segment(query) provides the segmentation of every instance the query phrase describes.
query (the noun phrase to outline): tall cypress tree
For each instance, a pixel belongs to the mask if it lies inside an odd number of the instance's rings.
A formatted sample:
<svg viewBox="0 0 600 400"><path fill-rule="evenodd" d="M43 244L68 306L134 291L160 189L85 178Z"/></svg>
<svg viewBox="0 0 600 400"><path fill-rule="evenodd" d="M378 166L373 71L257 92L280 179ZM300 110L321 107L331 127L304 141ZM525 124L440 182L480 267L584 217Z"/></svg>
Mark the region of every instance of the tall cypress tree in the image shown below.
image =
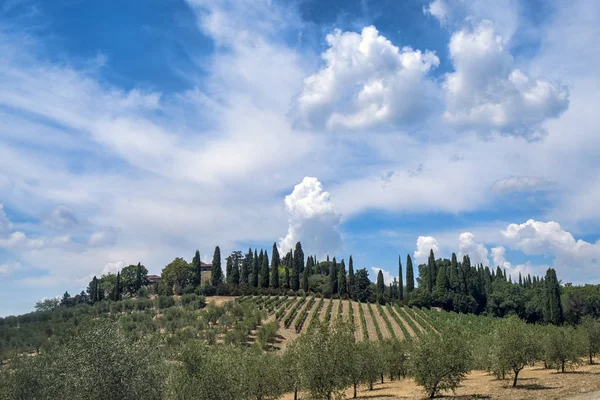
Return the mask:
<svg viewBox="0 0 600 400"><path fill-rule="evenodd" d="M450 283L450 285L453 291L457 292L460 290L459 269L458 263L457 261L457 257L455 253L452 253L451 262L450 267L448 273L448 279Z"/></svg>
<svg viewBox="0 0 600 400"><path fill-rule="evenodd" d="M88 292L90 299L91 303L94 303L98 301L98 281L96 276L95 275L90 283Z"/></svg>
<svg viewBox="0 0 600 400"><path fill-rule="evenodd" d="M338 268L337 264L336 259L334 256L329 268L330 270L330 275L329 273L330 281L330 287L331 293L332 295L338 293Z"/></svg>
<svg viewBox="0 0 600 400"><path fill-rule="evenodd" d="M309 285L309 281L308 279L309 275L308 270L305 269L303 273L302 274L301 285L301 289L306 293L308 293Z"/></svg>
<svg viewBox="0 0 600 400"><path fill-rule="evenodd" d="M544 299L543 316L546 323L550 323L556 325L562 324L564 319L561 301L560 297L561 293L560 285L557 278L555 270L553 268L549 268L546 273L544 285Z"/></svg>
<svg viewBox="0 0 600 400"><path fill-rule="evenodd" d="M269 286L270 275L269 272L269 262L267 252L266 254L266 250L262 258L262 264L261 268L259 282L260 280L260 287L263 288L268 288ZM260 260L260 255L259 258Z"/></svg>
<svg viewBox="0 0 600 400"><path fill-rule="evenodd" d="M252 287L257 288L258 286L259 275L259 271L261 266L261 264L259 264L259 258L257 252L255 248L254 253L253 263L251 275L250 284Z"/></svg>
<svg viewBox="0 0 600 400"><path fill-rule="evenodd" d="M314 272L314 261L313 256L309 256L307 259L305 270L307 270L310 277Z"/></svg>
<svg viewBox="0 0 600 400"><path fill-rule="evenodd" d="M245 255L242 264L240 278L240 283L243 284L247 284L251 281L250 276L252 269L253 257L253 253L251 248L249 248L247 253Z"/></svg>
<svg viewBox="0 0 600 400"><path fill-rule="evenodd" d="M216 246L214 251L212 263L211 280L211 284L214 286L218 286L222 284L223 280L223 273L221 265L221 255L219 246Z"/></svg>
<svg viewBox="0 0 600 400"><path fill-rule="evenodd" d="M446 269L443 265L438 271L436 282L435 295L438 301L443 302L446 292L450 287L450 283L446 273Z"/></svg>
<svg viewBox="0 0 600 400"><path fill-rule="evenodd" d="M286 289L290 289L290 269L288 265L286 263L285 266L285 271L284 284L284 288Z"/></svg>
<svg viewBox="0 0 600 400"><path fill-rule="evenodd" d="M302 248L301 242L297 242L295 246L294 257L294 261L295 267L299 274L303 273L305 264L304 255Z"/></svg>
<svg viewBox="0 0 600 400"><path fill-rule="evenodd" d="M403 278L403 272L401 260L401 256L399 256L399 268L398 295L398 299L403 301L404 297Z"/></svg>
<svg viewBox="0 0 600 400"><path fill-rule="evenodd" d="M427 288L429 292L432 292L435 286L436 273L435 258L434 254L432 249L430 249L430 254L428 259L427 270L428 271L427 276Z"/></svg>
<svg viewBox="0 0 600 400"><path fill-rule="evenodd" d="M344 260L342 259L339 267L338 276L338 291L340 295L340 296L344 296L348 294L348 287L346 269Z"/></svg>
<svg viewBox="0 0 600 400"><path fill-rule="evenodd" d="M291 251L288 254L290 269L290 281L291 279L290 285L292 290L296 291L300 289L300 272L298 268L298 264L295 259L299 256Z"/></svg>
<svg viewBox="0 0 600 400"><path fill-rule="evenodd" d="M274 243L273 246L271 263L271 267L270 288L279 288L279 272L280 258L276 243Z"/></svg>
<svg viewBox="0 0 600 400"><path fill-rule="evenodd" d="M349 259L348 276L348 292L350 296L350 298L355 299L355 290L356 285L354 269L353 264L353 259L351 255L350 255Z"/></svg>
<svg viewBox="0 0 600 400"><path fill-rule="evenodd" d="M199 250L197 249L194 256L192 260L193 276L193 278L192 283L194 287L196 287L200 286L201 282L201 260Z"/></svg>
<svg viewBox="0 0 600 400"><path fill-rule="evenodd" d="M385 293L385 284L383 274L381 268L378 273L376 283L377 293L378 297L383 296Z"/></svg>
<svg viewBox="0 0 600 400"><path fill-rule="evenodd" d="M236 251L232 253L231 258L232 262L231 275L232 273L231 282L232 284L237 286L240 282L240 267L241 253L240 251Z"/></svg>
<svg viewBox="0 0 600 400"><path fill-rule="evenodd" d="M413 267L412 260L410 256L411 255L407 255L406 276L406 290L407 296L414 290L415 284Z"/></svg>
<svg viewBox="0 0 600 400"><path fill-rule="evenodd" d="M227 256L229 257L226 257L226 281L227 283L231 283L232 277L232 273L233 261L231 256Z"/></svg>

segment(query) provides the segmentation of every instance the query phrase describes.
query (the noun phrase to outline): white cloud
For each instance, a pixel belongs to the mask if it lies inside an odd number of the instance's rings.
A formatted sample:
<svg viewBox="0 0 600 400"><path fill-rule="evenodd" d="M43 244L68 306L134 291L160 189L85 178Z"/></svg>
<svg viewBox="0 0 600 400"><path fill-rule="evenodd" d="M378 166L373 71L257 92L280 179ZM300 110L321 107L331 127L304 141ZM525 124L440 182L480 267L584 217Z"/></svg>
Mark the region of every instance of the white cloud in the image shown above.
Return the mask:
<svg viewBox="0 0 600 400"><path fill-rule="evenodd" d="M486 247L481 243L476 243L474 236L471 232L464 232L459 235L459 249L458 256L461 257L468 254L472 264L480 264L487 265L489 264L488 255L488 251Z"/></svg>
<svg viewBox="0 0 600 400"><path fill-rule="evenodd" d="M60 205L47 215L42 222L42 225L52 230L59 231L68 231L73 229L79 226L81 222L75 214L72 209L64 205Z"/></svg>
<svg viewBox="0 0 600 400"><path fill-rule="evenodd" d="M567 109L569 102L569 91L566 86L541 78L530 77L526 72L514 66L514 61L508 50L508 41L497 33L494 24L490 21L483 21L473 28L463 28L452 35L449 46L450 55L455 71L447 74L443 85L447 98L447 108L444 114L445 120L458 127L479 132L483 134L498 133L536 139L544 134L543 123L550 118L556 118Z"/></svg>
<svg viewBox="0 0 600 400"><path fill-rule="evenodd" d="M321 183L315 177L305 177L300 184L296 185L292 193L285 197L285 204L289 219L289 225L287 235L280 239L280 247L283 254L295 246L296 242L301 241L305 251L319 255L333 253L341 248L342 240L339 230L341 215L334 204L330 199L330 194L324 191Z"/></svg>
<svg viewBox="0 0 600 400"><path fill-rule="evenodd" d="M350 130L376 127L387 129L423 120L436 101L436 89L434 84L426 78L429 71L439 65L439 58L431 51L422 52L408 47L400 49L379 33L373 25L362 29L361 33L336 31L326 36L329 47L322 55L325 66L316 73L304 79L304 87L297 99L296 110L300 122L310 127L324 127L331 130Z"/></svg>
<svg viewBox="0 0 600 400"><path fill-rule="evenodd" d="M493 267L501 266L499 267L504 268L510 269L512 267L511 263L506 261L505 257L506 249L502 246L496 246L498 247L493 247L491 250L491 254L493 262L492 268Z"/></svg>
<svg viewBox="0 0 600 400"><path fill-rule="evenodd" d="M417 239L416 246L417 248L414 252L414 260L417 264L426 262L431 250L433 250L434 254L439 251L439 245L438 241L435 237L429 236L419 236ZM439 258L439 255L435 256Z"/></svg>
<svg viewBox="0 0 600 400"><path fill-rule="evenodd" d="M541 190L545 190L551 188L552 184L546 180L540 177L530 176L511 176L497 180L492 184L491 189L494 192L500 193L519 192Z"/></svg>
<svg viewBox="0 0 600 400"><path fill-rule="evenodd" d="M102 275L111 273L114 274L121 271L128 264L123 260L119 260L115 261L107 262L104 266L101 273Z"/></svg>
<svg viewBox="0 0 600 400"><path fill-rule="evenodd" d="M88 242L89 246L102 246L116 243L117 231L118 230L106 228L95 232L90 235Z"/></svg>
<svg viewBox="0 0 600 400"><path fill-rule="evenodd" d="M435 0L428 5L423 7L423 12L433 16L443 25L447 24L452 17L453 10L448 3L444 0Z"/></svg>
<svg viewBox="0 0 600 400"><path fill-rule="evenodd" d="M4 206L1 202L0 205L0 237L7 234L11 231L12 227L12 223L11 222L7 216L4 210Z"/></svg>
<svg viewBox="0 0 600 400"><path fill-rule="evenodd" d="M0 264L0 276L1 276L5 277L10 275L21 268L21 264L18 262L8 262L10 263L6 263Z"/></svg>

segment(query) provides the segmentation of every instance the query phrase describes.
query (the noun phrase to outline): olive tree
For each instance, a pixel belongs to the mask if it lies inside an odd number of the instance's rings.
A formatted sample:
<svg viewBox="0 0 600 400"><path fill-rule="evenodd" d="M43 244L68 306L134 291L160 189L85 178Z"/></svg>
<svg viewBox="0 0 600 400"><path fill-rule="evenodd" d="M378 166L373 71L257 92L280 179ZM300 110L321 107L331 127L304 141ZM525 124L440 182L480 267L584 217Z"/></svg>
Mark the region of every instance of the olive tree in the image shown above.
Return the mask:
<svg viewBox="0 0 600 400"><path fill-rule="evenodd" d="M581 357L584 352L583 343L580 332L574 328L565 326L561 327L552 326L548 328L548 333L546 337L545 350L545 359L557 369L564 373L566 368L574 369L581 364Z"/></svg>
<svg viewBox="0 0 600 400"><path fill-rule="evenodd" d="M584 342L587 352L589 359L589 365L593 364L593 357L600 352L600 321L589 316L584 316L582 320L580 325L580 329L582 329Z"/></svg>
<svg viewBox="0 0 600 400"><path fill-rule="evenodd" d="M299 366L302 387L310 399L320 399L327 400L340 395L346 387L350 386L348 355L352 350L354 339L353 327L347 323L338 320L333 326L323 325L318 326L298 338Z"/></svg>
<svg viewBox="0 0 600 400"><path fill-rule="evenodd" d="M453 324L448 326L443 330L443 334L438 334L434 332L429 332L421 336L419 342L415 344L410 357L410 369L416 383L424 388L431 399L442 390L454 390L466 376L470 369L472 355L468 344L458 325Z"/></svg>
<svg viewBox="0 0 600 400"><path fill-rule="evenodd" d="M510 317L498 321L493 334L493 338L489 349L492 361L492 365L495 373L501 377L504 377L505 373L510 371L514 374L512 387L516 387L518 376L521 370L528 364L535 361L538 350L537 339L531 327L516 317Z"/></svg>

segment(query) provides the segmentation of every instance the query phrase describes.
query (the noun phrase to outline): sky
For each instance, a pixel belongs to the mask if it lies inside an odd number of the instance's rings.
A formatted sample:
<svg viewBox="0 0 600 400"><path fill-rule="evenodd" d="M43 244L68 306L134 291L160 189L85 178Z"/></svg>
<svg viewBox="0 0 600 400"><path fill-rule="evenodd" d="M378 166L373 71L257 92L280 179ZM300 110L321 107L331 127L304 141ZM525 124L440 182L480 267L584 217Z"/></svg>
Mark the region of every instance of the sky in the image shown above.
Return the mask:
<svg viewBox="0 0 600 400"><path fill-rule="evenodd" d="M237 249L278 247L284 252L301 240L305 254L354 259L355 268L367 268L373 281L381 268L388 283L398 274L398 256L404 264L408 255L423 263L432 248L437 258L468 254L473 262L505 268L509 274L542 274L553 266L564 283L600 283L600 132L600 68L600 3L594 0L555 1L417 0L329 0L149 0L142 5L134 0L88 2L81 0L2 0L0 10L0 316L29 312L39 299L81 292L92 278L140 262L157 275L174 257L192 258L197 248L208 263L217 244L224 256Z"/></svg>

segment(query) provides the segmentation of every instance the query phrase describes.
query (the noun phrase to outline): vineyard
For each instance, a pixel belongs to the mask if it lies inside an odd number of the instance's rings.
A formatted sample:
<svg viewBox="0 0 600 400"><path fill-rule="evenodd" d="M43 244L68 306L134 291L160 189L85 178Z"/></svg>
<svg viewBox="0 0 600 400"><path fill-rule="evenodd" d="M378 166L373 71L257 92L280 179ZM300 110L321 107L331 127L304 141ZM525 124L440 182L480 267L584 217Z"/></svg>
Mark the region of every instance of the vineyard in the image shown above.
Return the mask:
<svg viewBox="0 0 600 400"><path fill-rule="evenodd" d="M268 317L262 323L279 322L279 333L284 348L286 342L295 339L298 335L311 329L317 322L330 325L339 319L353 323L355 331L355 338L359 341L364 340L377 341L393 338L410 341L414 340L427 331L437 332L445 319L452 318L466 318L465 323L481 325L486 325L492 318L476 317L442 311L422 309L411 307L390 304L384 305L358 302L350 300L330 299L311 296L296 297L278 296L257 296L243 296L236 299L236 303L252 304L259 309L266 311Z"/></svg>

